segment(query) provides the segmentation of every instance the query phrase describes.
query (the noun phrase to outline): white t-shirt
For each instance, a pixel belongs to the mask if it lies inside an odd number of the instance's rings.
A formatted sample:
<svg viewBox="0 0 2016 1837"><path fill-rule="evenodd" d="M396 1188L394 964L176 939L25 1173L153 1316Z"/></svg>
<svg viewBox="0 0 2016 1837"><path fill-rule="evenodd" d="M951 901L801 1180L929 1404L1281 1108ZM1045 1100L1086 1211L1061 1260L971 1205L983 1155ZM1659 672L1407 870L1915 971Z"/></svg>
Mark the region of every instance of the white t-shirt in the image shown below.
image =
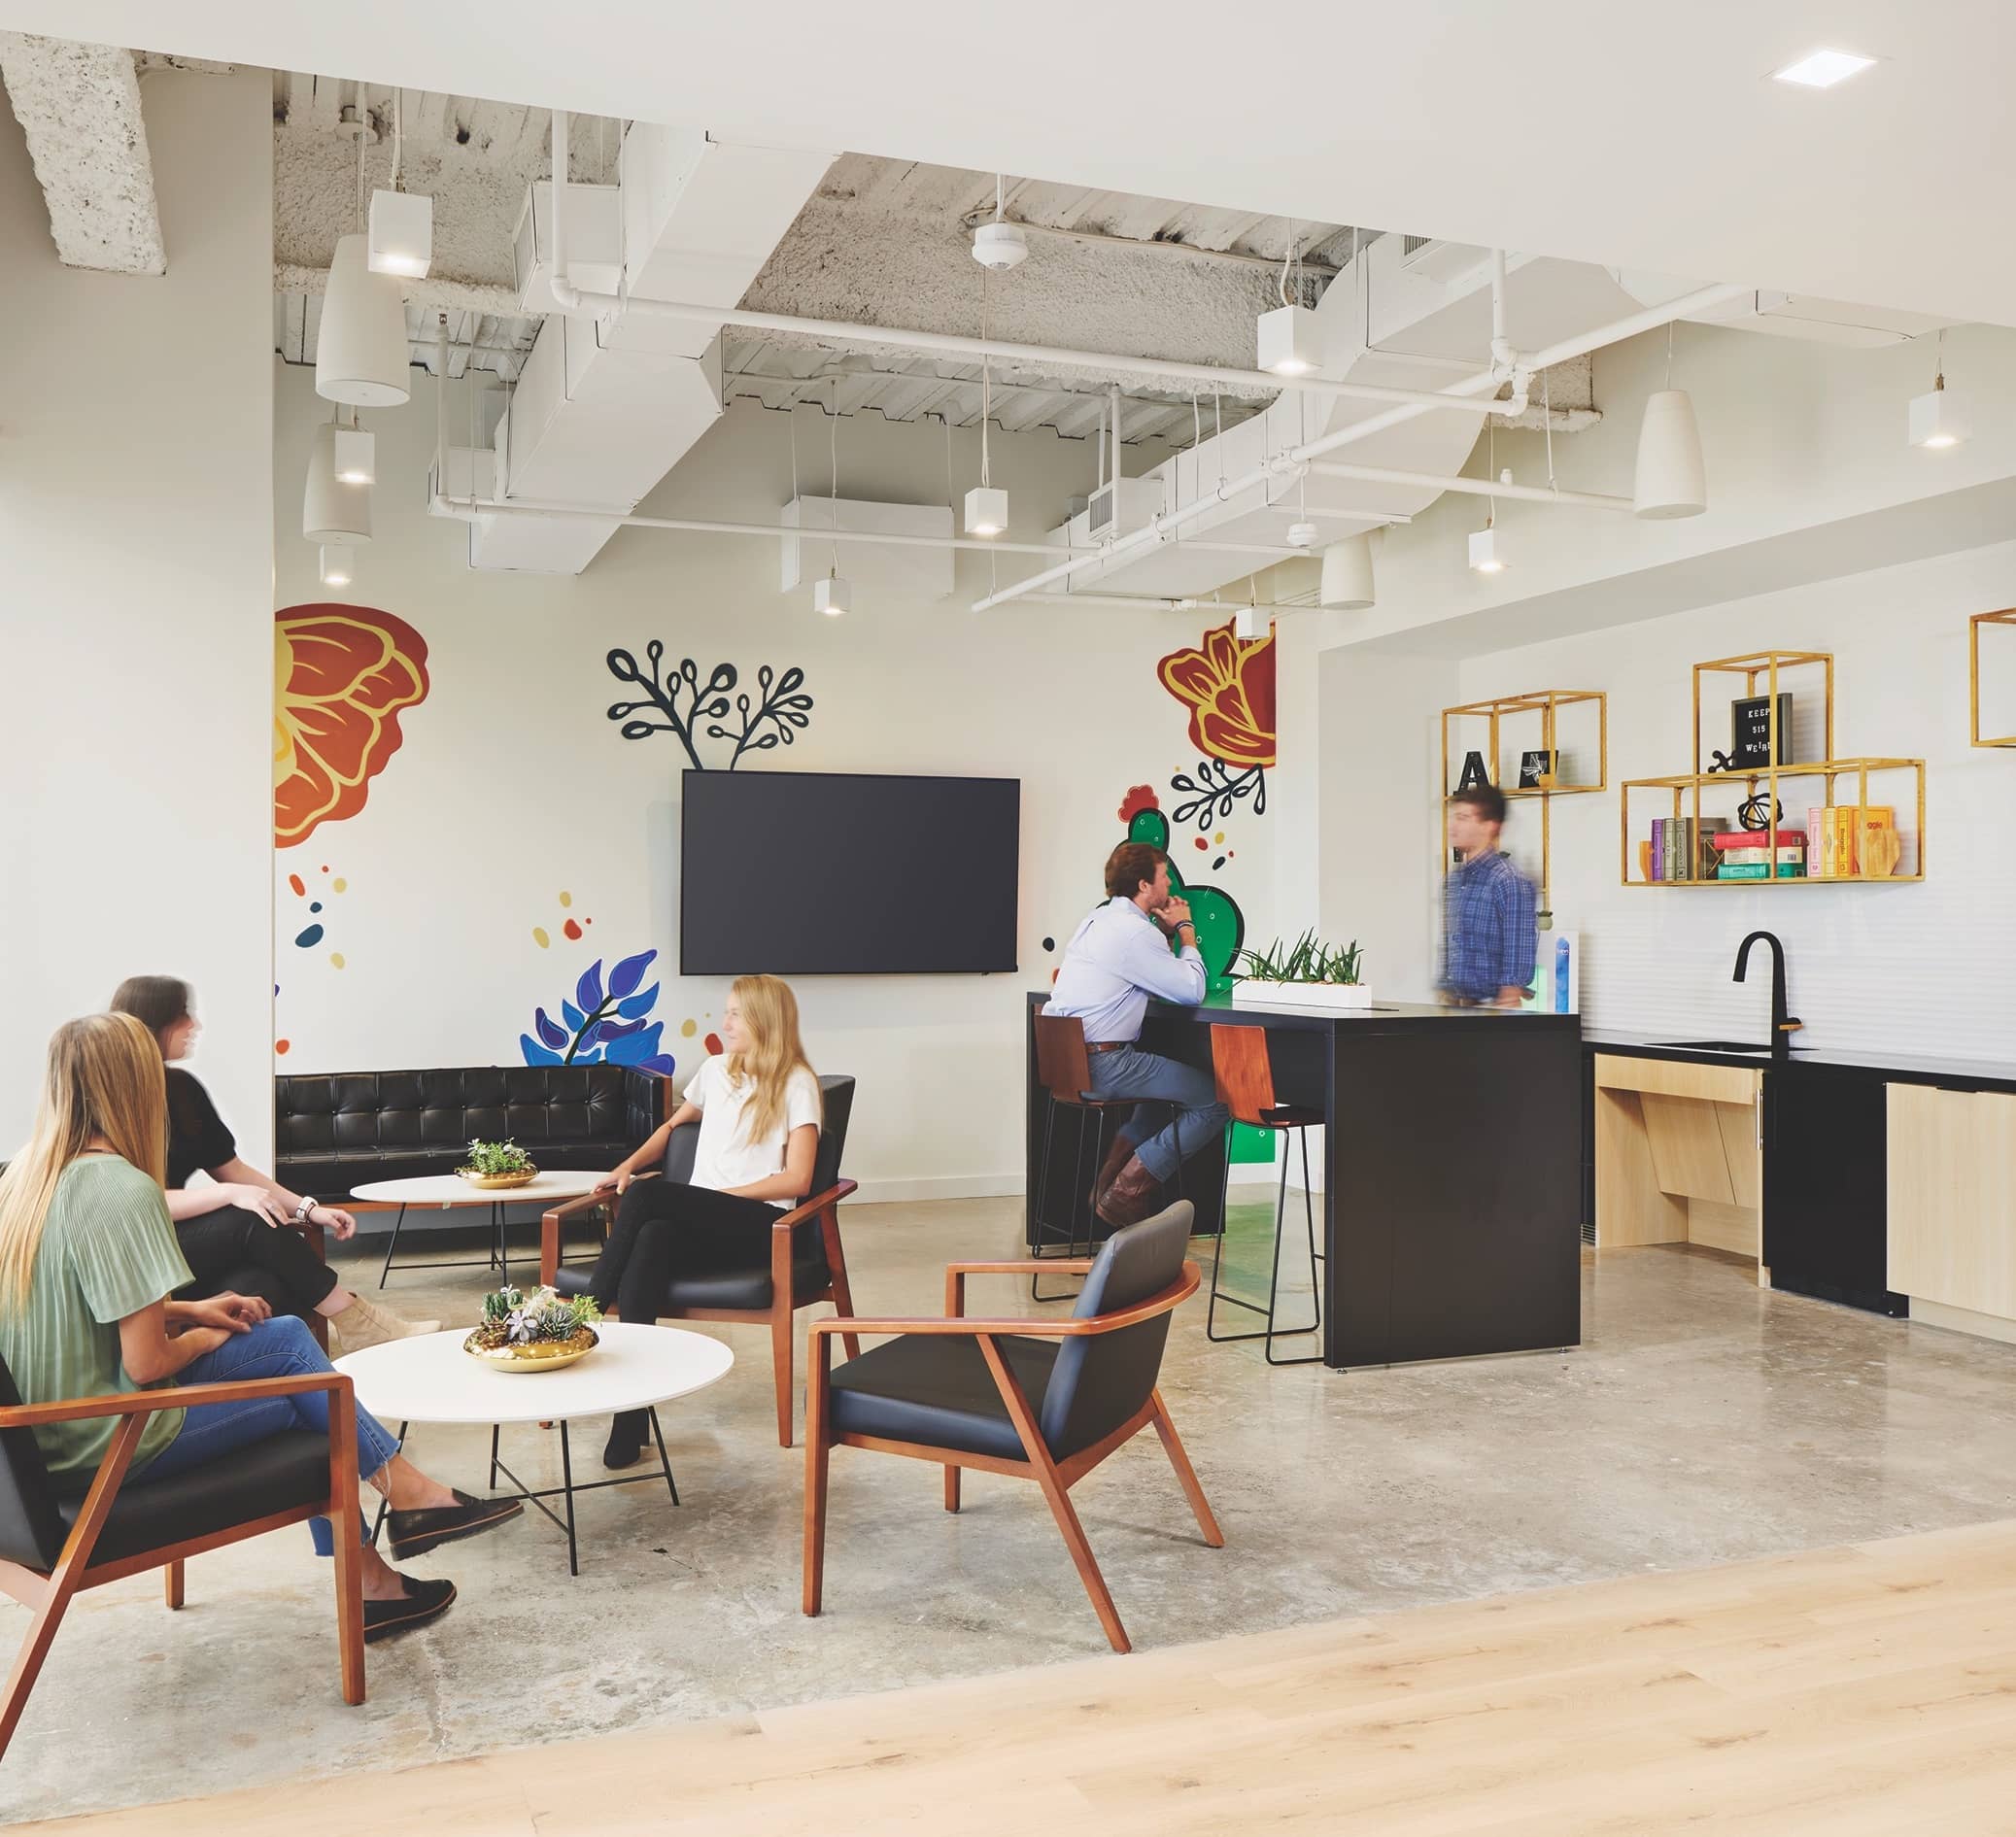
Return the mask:
<svg viewBox="0 0 2016 1837"><path fill-rule="evenodd" d="M691 1183L720 1191L745 1186L784 1171L786 1141L791 1131L807 1124L817 1127L821 1120L821 1096L816 1076L801 1067L787 1080L783 1117L763 1139L749 1140L750 1104L755 1088L753 1080L731 1083L725 1057L712 1056L704 1060L685 1090L684 1100L702 1110Z"/></svg>

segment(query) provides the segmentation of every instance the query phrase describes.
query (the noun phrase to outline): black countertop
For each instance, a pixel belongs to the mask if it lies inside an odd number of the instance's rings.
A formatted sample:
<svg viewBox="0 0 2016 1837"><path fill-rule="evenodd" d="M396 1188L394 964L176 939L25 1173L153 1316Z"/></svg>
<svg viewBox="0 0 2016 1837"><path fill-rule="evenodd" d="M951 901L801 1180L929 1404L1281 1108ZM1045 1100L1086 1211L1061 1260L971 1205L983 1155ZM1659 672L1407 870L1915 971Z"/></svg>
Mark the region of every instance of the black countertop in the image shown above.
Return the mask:
<svg viewBox="0 0 2016 1837"><path fill-rule="evenodd" d="M1174 1021L1260 1023L1273 1027L1308 1029L1341 1026L1372 1032L1417 1033L1433 1026L1521 1026L1556 1030L1577 1028L1577 1016L1539 1012L1502 1011L1486 1007L1459 1007L1429 1004L1403 1004L1378 1001L1369 1008L1341 1010L1270 1004L1247 1006L1235 1005L1229 994L1211 996L1195 1006L1150 999L1146 1010L1148 1018ZM1027 996L1032 1006L1047 1001L1049 990L1031 990Z"/></svg>
<svg viewBox="0 0 2016 1837"><path fill-rule="evenodd" d="M1879 1073L1896 1081L2016 1092L2016 1064L1848 1049L1803 1049L1797 1045L1782 1058L1765 1052L1732 1053L1681 1045L1636 1033L1596 1029L1583 1033L1585 1051L1719 1065L1753 1067L1776 1072L1805 1069L1858 1071Z"/></svg>

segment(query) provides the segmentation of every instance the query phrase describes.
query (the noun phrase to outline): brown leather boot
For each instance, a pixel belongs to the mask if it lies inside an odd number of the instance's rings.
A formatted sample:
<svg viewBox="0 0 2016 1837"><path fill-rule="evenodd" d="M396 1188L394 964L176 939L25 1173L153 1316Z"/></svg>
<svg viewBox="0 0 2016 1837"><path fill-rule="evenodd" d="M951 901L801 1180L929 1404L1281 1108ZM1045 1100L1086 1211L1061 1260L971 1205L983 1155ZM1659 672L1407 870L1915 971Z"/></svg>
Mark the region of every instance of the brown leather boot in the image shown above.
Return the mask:
<svg viewBox="0 0 2016 1837"><path fill-rule="evenodd" d="M1098 1202L1096 1208L1101 1219L1116 1228L1134 1224L1147 1216L1154 1207L1160 1184L1136 1156L1130 1156L1117 1176Z"/></svg>
<svg viewBox="0 0 2016 1837"><path fill-rule="evenodd" d="M1102 1200L1133 1153L1135 1145L1122 1134L1116 1133L1098 1171L1092 1190L1095 1196L1095 1207Z"/></svg>

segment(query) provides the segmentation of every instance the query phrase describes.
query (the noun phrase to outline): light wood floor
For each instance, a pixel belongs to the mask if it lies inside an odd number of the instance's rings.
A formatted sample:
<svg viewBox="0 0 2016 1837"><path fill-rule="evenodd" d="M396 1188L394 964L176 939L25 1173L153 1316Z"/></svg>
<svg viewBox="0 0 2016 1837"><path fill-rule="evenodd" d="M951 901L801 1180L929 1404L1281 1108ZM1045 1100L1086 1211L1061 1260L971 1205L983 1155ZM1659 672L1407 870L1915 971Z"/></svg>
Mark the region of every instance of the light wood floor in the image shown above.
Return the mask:
<svg viewBox="0 0 2016 1837"><path fill-rule="evenodd" d="M1725 1567L1467 1603L446 1763L18 1828L108 1837L286 1833L349 1827L380 1837L560 1837L568 1832L943 1831L1105 1837L1265 1831L1569 1837L1708 1829L1718 1837L2016 1832L2016 1524L2000 1523Z"/></svg>

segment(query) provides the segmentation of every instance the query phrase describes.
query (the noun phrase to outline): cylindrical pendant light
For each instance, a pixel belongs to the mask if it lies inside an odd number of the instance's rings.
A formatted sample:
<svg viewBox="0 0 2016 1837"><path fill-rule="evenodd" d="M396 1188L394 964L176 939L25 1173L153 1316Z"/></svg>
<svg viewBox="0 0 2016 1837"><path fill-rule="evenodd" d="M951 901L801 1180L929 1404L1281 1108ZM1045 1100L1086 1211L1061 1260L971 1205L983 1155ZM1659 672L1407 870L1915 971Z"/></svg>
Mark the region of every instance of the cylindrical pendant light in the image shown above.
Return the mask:
<svg viewBox="0 0 2016 1837"><path fill-rule="evenodd" d="M1376 601L1370 532L1365 532L1331 543L1322 551L1318 607L1328 610L1357 610L1371 607Z"/></svg>
<svg viewBox="0 0 2016 1837"><path fill-rule="evenodd" d="M1705 472L1697 425L1689 395L1684 391L1662 390L1649 396L1643 416L1637 456L1633 510L1638 519L1667 520L1701 515L1707 507Z"/></svg>
<svg viewBox="0 0 2016 1837"><path fill-rule="evenodd" d="M402 406L409 398L409 347L404 312L396 279L368 268L366 236L352 233L338 239L326 285L318 335L316 385L318 394L330 401L367 407Z"/></svg>
<svg viewBox="0 0 2016 1837"><path fill-rule="evenodd" d="M303 535L307 540L326 544L349 544L372 540L372 493L370 485L345 483L336 472L337 426L325 423L315 428L307 471L303 503Z"/></svg>

